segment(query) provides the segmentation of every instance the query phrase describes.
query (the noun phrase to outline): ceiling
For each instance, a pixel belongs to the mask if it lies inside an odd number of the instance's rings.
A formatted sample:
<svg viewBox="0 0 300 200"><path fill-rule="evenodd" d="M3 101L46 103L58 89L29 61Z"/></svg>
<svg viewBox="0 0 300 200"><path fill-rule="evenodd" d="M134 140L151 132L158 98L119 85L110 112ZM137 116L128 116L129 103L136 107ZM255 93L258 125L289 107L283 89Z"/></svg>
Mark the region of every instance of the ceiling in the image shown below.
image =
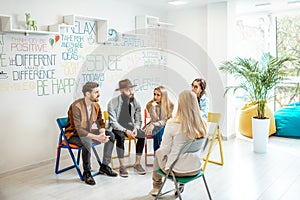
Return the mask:
<svg viewBox="0 0 300 200"><path fill-rule="evenodd" d="M207 5L209 2L209 4L221 2L229 2L235 6L237 13L243 13L255 11L276 11L280 10L296 8L300 8L300 0L182 0L180 1L185 1L189 3L185 5L177 6L171 5L166 2L170 1L171 0L126 0L128 1L135 4L139 4L148 7L156 8L162 10L166 10L168 11L185 9L190 8Z"/></svg>

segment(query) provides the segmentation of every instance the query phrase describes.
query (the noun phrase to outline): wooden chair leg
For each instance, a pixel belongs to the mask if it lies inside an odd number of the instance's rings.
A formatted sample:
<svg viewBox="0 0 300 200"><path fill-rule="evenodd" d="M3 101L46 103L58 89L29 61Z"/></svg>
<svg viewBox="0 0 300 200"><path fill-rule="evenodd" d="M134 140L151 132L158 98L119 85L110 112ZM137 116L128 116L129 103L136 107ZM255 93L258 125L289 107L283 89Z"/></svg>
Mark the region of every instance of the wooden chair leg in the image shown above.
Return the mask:
<svg viewBox="0 0 300 200"><path fill-rule="evenodd" d="M214 142L214 139L212 138L209 144L209 147L208 152L205 158L204 159L205 163L204 161L204 167L203 165L202 171L205 172L207 164L208 161L210 156L212 147Z"/></svg>
<svg viewBox="0 0 300 200"><path fill-rule="evenodd" d="M203 171L205 171L207 164L207 162L213 163L214 164L223 165L224 163L223 151L222 146L222 140L220 132L218 130L218 135L217 137L218 138L214 137L211 139L209 149L207 155L204 159L205 163L204 161ZM219 146L219 150L220 156L221 161L210 160L209 158L211 153L211 151L213 144L217 139L217 141Z"/></svg>

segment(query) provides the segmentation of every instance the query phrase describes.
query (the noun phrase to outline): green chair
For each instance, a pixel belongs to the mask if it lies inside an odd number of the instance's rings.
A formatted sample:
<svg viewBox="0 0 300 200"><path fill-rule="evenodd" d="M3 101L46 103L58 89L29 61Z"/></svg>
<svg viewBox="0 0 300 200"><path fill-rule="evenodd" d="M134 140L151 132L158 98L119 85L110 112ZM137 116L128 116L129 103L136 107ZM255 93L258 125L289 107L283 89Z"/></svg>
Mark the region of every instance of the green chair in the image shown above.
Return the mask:
<svg viewBox="0 0 300 200"><path fill-rule="evenodd" d="M173 168L178 160L181 154L190 153L197 153L195 152L201 153L202 150L205 149L208 143L208 139L206 136L205 138L195 139L197 140L192 140L188 142L182 147L175 160L171 165L169 170L167 174L165 173L160 169L157 170L158 173L165 177L165 178L159 190L158 194L155 199L157 199L166 194L172 191L174 191L174 189L162 193L162 191L167 179L168 179L174 182L176 192L180 200L181 198L180 192L181 194L178 184L186 184L199 178L202 177L203 180L210 200L212 199L208 187L204 174L204 173L201 169L200 171L197 175L193 176L185 177L176 177L173 171Z"/></svg>

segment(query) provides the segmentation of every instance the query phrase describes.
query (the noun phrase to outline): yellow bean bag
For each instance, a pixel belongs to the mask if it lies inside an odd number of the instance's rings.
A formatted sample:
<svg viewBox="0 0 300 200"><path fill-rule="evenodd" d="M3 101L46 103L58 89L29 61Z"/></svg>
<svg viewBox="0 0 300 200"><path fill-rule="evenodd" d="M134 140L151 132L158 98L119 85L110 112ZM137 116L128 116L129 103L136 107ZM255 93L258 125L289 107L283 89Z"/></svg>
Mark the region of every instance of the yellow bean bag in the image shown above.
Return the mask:
<svg viewBox="0 0 300 200"><path fill-rule="evenodd" d="M247 103L242 107L240 116L239 121L239 132L243 135L247 137L252 138L252 117L257 116L257 105L253 105L253 103ZM275 133L276 133L276 129L274 115L271 109L266 105L265 108L265 116L269 118L270 118L270 123L269 136Z"/></svg>

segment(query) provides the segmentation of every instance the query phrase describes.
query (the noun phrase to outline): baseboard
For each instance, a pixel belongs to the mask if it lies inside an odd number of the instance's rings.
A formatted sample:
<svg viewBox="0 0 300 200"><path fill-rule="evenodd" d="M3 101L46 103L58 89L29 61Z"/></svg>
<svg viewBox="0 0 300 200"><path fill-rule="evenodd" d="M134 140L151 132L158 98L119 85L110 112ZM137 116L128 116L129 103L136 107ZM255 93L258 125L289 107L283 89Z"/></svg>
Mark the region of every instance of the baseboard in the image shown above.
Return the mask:
<svg viewBox="0 0 300 200"><path fill-rule="evenodd" d="M236 138L236 134L231 134L233 135L227 136L222 135L222 140L227 141L228 140L235 139Z"/></svg>
<svg viewBox="0 0 300 200"><path fill-rule="evenodd" d="M14 174L22 172L36 168L42 165L46 165L52 163L54 163L56 158L52 158L54 159L51 159L43 161L36 163L21 167L22 168L17 168L0 173L0 178L1 178Z"/></svg>

